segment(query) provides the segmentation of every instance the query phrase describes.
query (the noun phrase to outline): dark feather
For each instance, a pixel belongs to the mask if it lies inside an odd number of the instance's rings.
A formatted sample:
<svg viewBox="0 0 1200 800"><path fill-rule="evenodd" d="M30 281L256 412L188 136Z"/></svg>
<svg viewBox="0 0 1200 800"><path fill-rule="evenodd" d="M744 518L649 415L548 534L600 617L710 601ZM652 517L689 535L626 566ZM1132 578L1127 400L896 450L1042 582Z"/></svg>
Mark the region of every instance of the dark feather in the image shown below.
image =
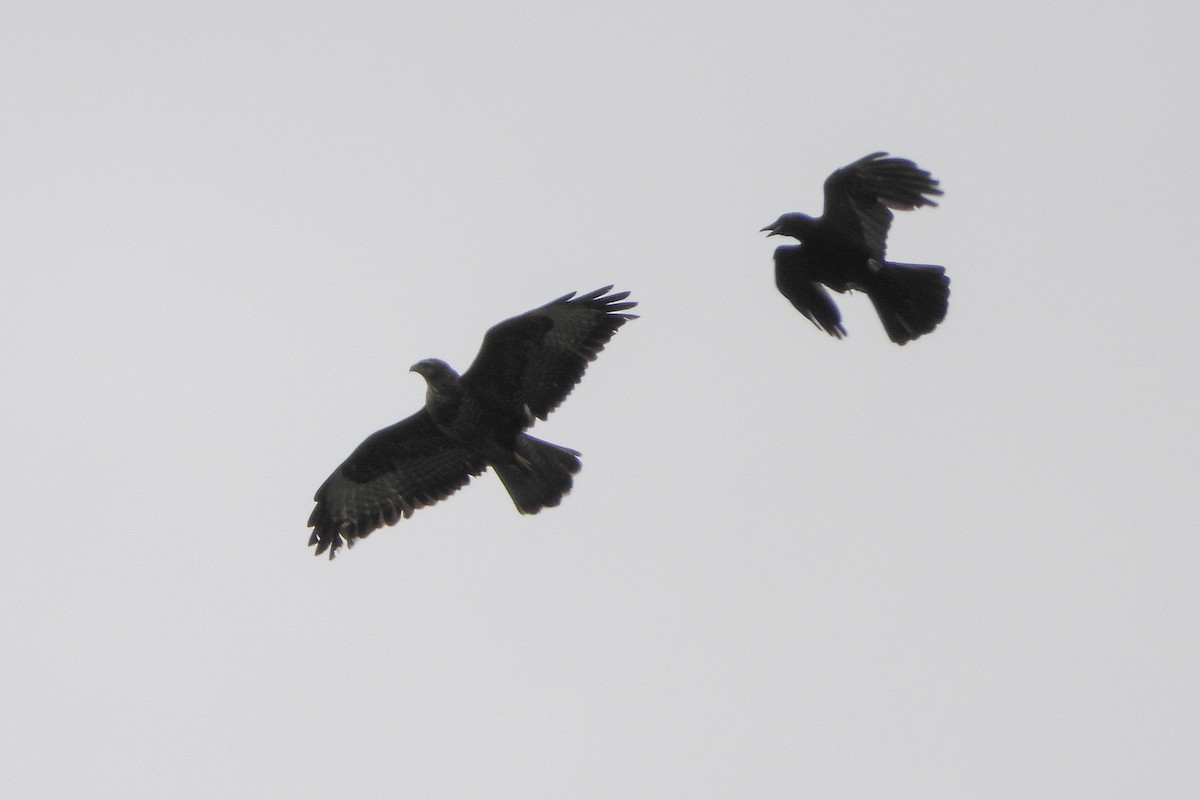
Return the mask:
<svg viewBox="0 0 1200 800"><path fill-rule="evenodd" d="M833 172L825 181L823 219L852 239L863 243L870 258L884 260L886 239L893 216L892 210L912 210L920 207L938 205L926 195L942 195L937 180L910 160L886 156L886 152L875 152Z"/></svg>
<svg viewBox="0 0 1200 800"><path fill-rule="evenodd" d="M795 262L801 255L799 246L781 246L775 251L776 273L776 284L778 289L792 304L798 310L821 330L839 339L845 337L845 331L842 326L840 312L824 288L819 284L810 279L802 268L796 268Z"/></svg>
<svg viewBox="0 0 1200 800"><path fill-rule="evenodd" d="M483 348L461 380L470 391L487 391L499 401L526 406L535 417L543 419L562 403L582 377L588 364L595 359L619 327L637 315L621 313L637 305L625 300L630 293L620 292L604 296L613 287L607 286L577 297L570 293L538 308L500 323L488 331ZM523 333L530 330L543 332L535 343L529 341ZM523 339L522 345L512 345L514 339Z"/></svg>
<svg viewBox="0 0 1200 800"><path fill-rule="evenodd" d="M411 416L368 437L318 489L314 498L317 504L307 522L314 530L309 543L317 546L317 556L328 548L332 559L344 540L349 545L380 527L394 524L402 517L408 518L415 509L433 504L449 496L487 468L486 460L449 440L434 424L424 408Z"/></svg>

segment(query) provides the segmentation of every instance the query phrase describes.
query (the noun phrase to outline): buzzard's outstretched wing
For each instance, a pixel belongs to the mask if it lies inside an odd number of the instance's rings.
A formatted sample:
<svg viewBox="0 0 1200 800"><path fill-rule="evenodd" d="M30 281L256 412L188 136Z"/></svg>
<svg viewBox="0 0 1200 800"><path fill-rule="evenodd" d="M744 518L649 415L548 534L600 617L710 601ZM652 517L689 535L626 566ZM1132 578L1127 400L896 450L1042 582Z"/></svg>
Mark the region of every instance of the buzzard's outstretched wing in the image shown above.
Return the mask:
<svg viewBox="0 0 1200 800"><path fill-rule="evenodd" d="M824 183L825 201L823 219L843 233L864 244L872 258L882 261L885 254L887 233L893 217L892 210L912 210L925 205L937 206L927 195L941 195L937 180L910 160L890 157L884 152L875 152L833 172Z"/></svg>
<svg viewBox="0 0 1200 800"><path fill-rule="evenodd" d="M801 246L788 245L777 248L774 255L777 288L801 313L821 330L839 339L847 335L841 323L840 312L825 289L809 278L810 272L803 262L805 256Z"/></svg>
<svg viewBox="0 0 1200 800"><path fill-rule="evenodd" d="M307 524L314 529L309 544L316 545L317 556L329 548L331 560L344 541L349 546L382 526L395 524L402 516L406 518L417 508L433 504L449 496L486 468L486 462L476 454L448 439L436 426L425 409L368 437L318 489L314 498L317 503Z"/></svg>
<svg viewBox="0 0 1200 800"><path fill-rule="evenodd" d="M637 315L621 313L636 306L635 302L626 300L628 291L606 295L611 285L577 297L572 292L538 308L495 325L486 334L481 349L471 366L462 376L463 385L475 396L486 396L489 403L508 404L514 414L526 406L534 416L543 419L560 404L581 379L589 363L595 359L620 326Z"/></svg>

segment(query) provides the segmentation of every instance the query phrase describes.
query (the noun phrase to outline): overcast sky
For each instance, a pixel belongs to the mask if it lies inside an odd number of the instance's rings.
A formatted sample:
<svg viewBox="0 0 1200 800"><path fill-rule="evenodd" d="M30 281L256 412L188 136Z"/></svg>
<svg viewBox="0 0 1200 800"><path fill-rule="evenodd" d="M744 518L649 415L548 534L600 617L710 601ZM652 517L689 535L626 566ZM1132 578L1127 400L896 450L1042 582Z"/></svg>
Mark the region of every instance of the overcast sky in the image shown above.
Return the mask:
<svg viewBox="0 0 1200 800"><path fill-rule="evenodd" d="M1200 598L1197 274L1200 7L1193 3L789 3L6 3L0 13L1 495L7 516L0 582L0 793L7 797L240 798L1192 798L1200 794ZM561 507L521 517L491 473L329 562L306 548L312 492L365 436L419 408L426 387L407 367L432 355L465 369L489 325L561 295L612 283L642 303L561 409L533 433L583 452L583 469ZM848 339L822 335L775 291L766 225L784 211L819 212L827 173L876 149L913 159L943 182L941 206L897 216L888 250L894 260L944 264L953 283L949 315L936 332L902 348L890 343L864 295L839 296Z"/></svg>

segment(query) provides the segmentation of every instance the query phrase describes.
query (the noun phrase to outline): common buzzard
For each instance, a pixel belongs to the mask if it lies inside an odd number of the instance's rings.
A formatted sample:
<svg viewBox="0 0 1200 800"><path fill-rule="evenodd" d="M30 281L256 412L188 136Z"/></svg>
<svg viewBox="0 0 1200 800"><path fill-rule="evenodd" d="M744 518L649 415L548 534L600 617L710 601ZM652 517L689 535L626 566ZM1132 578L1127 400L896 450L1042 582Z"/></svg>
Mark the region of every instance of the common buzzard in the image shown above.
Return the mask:
<svg viewBox="0 0 1200 800"><path fill-rule="evenodd" d="M619 327L636 316L625 312L636 305L625 292L609 293L611 285L577 297L572 293L490 328L474 361L461 376L441 359L422 360L410 368L427 380L426 405L413 415L366 438L318 489L308 525L314 529L309 542L318 556L328 550L331 560L344 541L348 546L381 527L410 516L417 509L443 500L489 467L494 469L521 514L532 514L561 502L581 467L577 451L542 441L523 432L538 419L543 419L563 401Z"/></svg>

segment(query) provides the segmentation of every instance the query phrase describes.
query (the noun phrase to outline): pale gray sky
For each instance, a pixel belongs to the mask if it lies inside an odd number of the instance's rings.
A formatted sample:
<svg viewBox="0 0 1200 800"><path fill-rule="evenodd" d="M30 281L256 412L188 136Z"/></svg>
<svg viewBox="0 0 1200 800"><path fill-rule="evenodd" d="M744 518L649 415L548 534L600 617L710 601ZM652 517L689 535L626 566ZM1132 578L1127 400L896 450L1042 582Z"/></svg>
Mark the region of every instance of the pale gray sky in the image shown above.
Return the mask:
<svg viewBox="0 0 1200 800"><path fill-rule="evenodd" d="M1200 172L1195 3L954 3L49 3L8 3L0 12L0 261L2 265L0 482L9 540L0 573L0 792L7 797L968 798L1191 798L1200 793L1198 462L1195 235ZM522 518L491 474L329 563L305 547L312 492L363 437L418 408L425 385L407 366L431 355L465 368L489 325L565 293L610 284L633 292L643 318L623 328L569 400L534 434L583 451L584 469L561 507ZM945 264L952 281L951 312L937 332L901 349L889 343L865 296L839 297L849 338L822 335L775 292L769 241L756 231L784 211L820 211L821 183L831 170L876 149L914 159L943 182L942 206L898 217L888 251L897 260Z"/></svg>

